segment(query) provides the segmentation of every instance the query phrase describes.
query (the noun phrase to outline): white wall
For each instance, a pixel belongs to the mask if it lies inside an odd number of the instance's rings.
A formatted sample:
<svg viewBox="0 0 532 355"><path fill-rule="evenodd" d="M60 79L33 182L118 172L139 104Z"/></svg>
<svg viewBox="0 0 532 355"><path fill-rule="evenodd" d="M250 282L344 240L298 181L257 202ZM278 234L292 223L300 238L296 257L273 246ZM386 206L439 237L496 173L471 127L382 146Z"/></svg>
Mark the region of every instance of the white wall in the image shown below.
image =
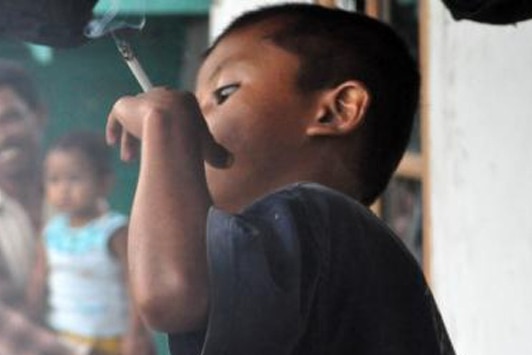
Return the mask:
<svg viewBox="0 0 532 355"><path fill-rule="evenodd" d="M264 6L270 4L294 2L310 2L312 1L296 0L214 0L211 8L210 19L210 38L213 39L227 26L232 19L241 13L248 10L253 9L259 6Z"/></svg>
<svg viewBox="0 0 532 355"><path fill-rule="evenodd" d="M430 1L430 93L428 101L430 115L431 215L433 231L432 270L433 287L455 345L458 354L477 355L514 354L519 355L532 354L532 64L532 21L520 23L516 26L494 26L465 21L454 21L440 1Z"/></svg>

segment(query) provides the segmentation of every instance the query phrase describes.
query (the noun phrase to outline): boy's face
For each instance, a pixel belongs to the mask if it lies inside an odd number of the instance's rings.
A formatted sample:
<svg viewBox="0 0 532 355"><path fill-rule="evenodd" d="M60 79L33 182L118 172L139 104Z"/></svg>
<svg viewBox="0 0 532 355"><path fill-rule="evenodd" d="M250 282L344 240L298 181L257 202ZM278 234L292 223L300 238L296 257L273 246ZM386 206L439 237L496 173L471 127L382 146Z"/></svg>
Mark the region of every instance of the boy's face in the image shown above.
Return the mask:
<svg viewBox="0 0 532 355"><path fill-rule="evenodd" d="M304 175L304 167L311 158L303 153L309 140L305 132L306 124L314 115L317 105L316 97L312 95L303 95L296 87L296 76L299 66L299 61L297 57L282 49L264 37L269 34L275 25L270 22L252 26L232 33L223 39L208 56L200 69L196 93L203 113L214 138L231 152L234 158L233 165L227 169L217 169L207 165L206 169L208 185L216 205L231 211L237 210L269 191L288 183L300 180Z"/></svg>

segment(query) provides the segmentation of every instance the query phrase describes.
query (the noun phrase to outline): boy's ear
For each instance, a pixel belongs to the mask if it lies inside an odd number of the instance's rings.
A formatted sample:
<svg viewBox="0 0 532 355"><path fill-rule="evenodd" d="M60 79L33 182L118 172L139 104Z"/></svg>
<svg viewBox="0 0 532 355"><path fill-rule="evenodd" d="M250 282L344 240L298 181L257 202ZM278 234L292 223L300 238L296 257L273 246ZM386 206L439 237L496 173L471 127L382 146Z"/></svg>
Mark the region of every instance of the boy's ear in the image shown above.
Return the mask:
<svg viewBox="0 0 532 355"><path fill-rule="evenodd" d="M332 89L327 90L322 96L322 102L316 116L307 128L307 135L312 136L318 136L345 135L354 131L362 122L368 109L370 102L370 95L365 85L357 81L347 81Z"/></svg>

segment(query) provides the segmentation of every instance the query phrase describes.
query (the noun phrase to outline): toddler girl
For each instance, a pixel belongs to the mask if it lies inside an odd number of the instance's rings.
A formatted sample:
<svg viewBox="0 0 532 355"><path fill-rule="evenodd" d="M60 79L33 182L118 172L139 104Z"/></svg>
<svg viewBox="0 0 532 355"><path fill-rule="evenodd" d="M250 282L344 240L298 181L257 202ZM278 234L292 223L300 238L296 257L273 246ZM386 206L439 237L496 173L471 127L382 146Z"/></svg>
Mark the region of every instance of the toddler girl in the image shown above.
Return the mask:
<svg viewBox="0 0 532 355"><path fill-rule="evenodd" d="M112 184L111 162L108 149L102 137L95 133L87 132L76 132L64 136L55 143L47 154L44 165L45 179L45 194L48 203L59 212L45 226L43 240L48 268L48 287L49 295L47 323L64 338L88 345L98 354L115 355L147 354L153 352L149 334L129 306L126 276L127 217L108 208L106 198Z"/></svg>

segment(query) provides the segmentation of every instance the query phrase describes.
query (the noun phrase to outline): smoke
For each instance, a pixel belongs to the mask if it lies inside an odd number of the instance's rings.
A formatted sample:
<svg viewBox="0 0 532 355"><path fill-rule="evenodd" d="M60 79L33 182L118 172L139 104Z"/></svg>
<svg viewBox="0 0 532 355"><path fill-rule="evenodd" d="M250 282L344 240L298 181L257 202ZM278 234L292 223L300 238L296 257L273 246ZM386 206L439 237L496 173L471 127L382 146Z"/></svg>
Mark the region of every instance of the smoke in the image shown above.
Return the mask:
<svg viewBox="0 0 532 355"><path fill-rule="evenodd" d="M129 43L125 38L126 32L139 31L144 27L146 21L145 14L145 0L128 0L126 3L119 0L109 0L110 2L104 10L100 8L95 9L96 14L101 13L102 15L94 17L87 25L84 30L85 36L92 39L99 38L108 34L113 38L119 52L144 92L151 89L153 85L142 67Z"/></svg>
<svg viewBox="0 0 532 355"><path fill-rule="evenodd" d="M110 34L114 34L118 31L130 30L139 31L144 27L146 20L146 5L145 0L108 0L106 1L100 1L98 5L95 9L93 19L85 26L84 33L86 37L93 39L101 37Z"/></svg>
<svg viewBox="0 0 532 355"><path fill-rule="evenodd" d="M88 38L82 32L92 17L97 0L0 0L0 38L5 37L47 46L64 48L75 47L84 44Z"/></svg>

